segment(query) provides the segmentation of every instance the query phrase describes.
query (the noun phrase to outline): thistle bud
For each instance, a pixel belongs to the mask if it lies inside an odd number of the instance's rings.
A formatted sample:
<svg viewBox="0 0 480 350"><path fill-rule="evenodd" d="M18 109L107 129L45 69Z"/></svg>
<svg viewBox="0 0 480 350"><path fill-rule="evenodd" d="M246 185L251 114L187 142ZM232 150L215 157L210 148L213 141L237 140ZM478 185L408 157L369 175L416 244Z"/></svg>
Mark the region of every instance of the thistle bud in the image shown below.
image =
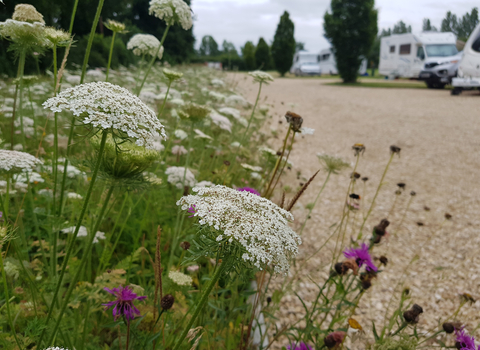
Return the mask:
<svg viewBox="0 0 480 350"><path fill-rule="evenodd" d="M400 154L401 148L397 146L393 145L389 147L391 148L390 149L391 153L396 154L394 153L399 154Z"/></svg>
<svg viewBox="0 0 480 350"><path fill-rule="evenodd" d="M170 294L164 295L160 302L161 307L163 310L167 310L171 309L173 305L175 300L173 296Z"/></svg>
<svg viewBox="0 0 480 350"><path fill-rule="evenodd" d="M285 116L286 119L289 124L294 132L299 132L302 130L300 130L302 126L303 122L303 118L299 115L295 113L288 111Z"/></svg>
<svg viewBox="0 0 480 350"><path fill-rule="evenodd" d="M189 250L189 249L191 245L188 241L184 241L180 243L180 247L184 250Z"/></svg>

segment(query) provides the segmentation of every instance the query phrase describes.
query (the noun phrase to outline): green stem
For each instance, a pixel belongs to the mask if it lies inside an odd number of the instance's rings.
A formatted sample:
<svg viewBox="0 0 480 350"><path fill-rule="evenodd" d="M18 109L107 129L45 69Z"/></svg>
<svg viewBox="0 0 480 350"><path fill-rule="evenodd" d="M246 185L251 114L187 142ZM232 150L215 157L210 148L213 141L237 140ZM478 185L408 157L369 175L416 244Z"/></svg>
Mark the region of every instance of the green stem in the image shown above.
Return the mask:
<svg viewBox="0 0 480 350"><path fill-rule="evenodd" d="M178 350L180 347L188 332L192 328L192 324L193 325L208 299L210 293L222 274L225 266L228 265L224 261L220 267L217 266L217 269L214 274L208 285L202 294L200 300L196 306L194 312L187 325L183 330L174 347L173 350Z"/></svg>
<svg viewBox="0 0 480 350"><path fill-rule="evenodd" d="M111 185L103 204L102 208L93 230L88 237L88 241L86 245L85 250L80 263L76 271L74 276L70 282L69 286L65 295L63 303L61 307L59 315L50 338L48 344L52 344L55 336L64 314L69 302L70 297L83 271L83 269L90 254L95 236L98 229L101 223L112 194L114 189L114 185ZM99 160L101 157L101 153L99 153Z"/></svg>
<svg viewBox="0 0 480 350"><path fill-rule="evenodd" d="M270 192L270 196L274 194L273 193L281 177L288 162L289 156L290 156L294 141L296 133L294 131L289 149L289 151L285 160L283 163L281 171L280 171L276 181Z"/></svg>
<svg viewBox="0 0 480 350"><path fill-rule="evenodd" d="M66 157L65 157L63 173L61 189L59 203L58 217L62 215L64 196L66 184L67 178L68 158L70 154L72 146L72 142L74 134L75 118L75 116L73 116L71 122L70 130L67 145Z"/></svg>
<svg viewBox="0 0 480 350"><path fill-rule="evenodd" d="M160 110L158 118L160 119L161 118L163 114L164 108L165 107L168 96L173 80L169 80L165 97Z"/></svg>
<svg viewBox="0 0 480 350"><path fill-rule="evenodd" d="M113 32L110 49L109 56L106 73L106 82L108 82L109 73L110 69L113 52L115 39L116 33L116 31L113 31Z"/></svg>
<svg viewBox="0 0 480 350"><path fill-rule="evenodd" d="M160 51L163 46L165 40L170 27L168 24L163 35L159 46L156 53L155 54L150 61L149 65L146 72L143 80L138 90L137 95L138 96L139 96L147 78L156 59L157 58Z"/></svg>
<svg viewBox="0 0 480 350"><path fill-rule="evenodd" d="M94 37L99 20L102 9L103 8L104 0L99 0L96 13L93 21L91 30L87 46L83 64L80 85L84 82L86 71L93 42Z"/></svg>
<svg viewBox="0 0 480 350"><path fill-rule="evenodd" d="M281 154L277 160L273 173L271 177L267 188L264 194L264 197L268 197L267 196L270 191L271 186L278 170L280 164L283 159L287 143L288 138L292 129L289 127L288 131L284 140L283 147Z"/></svg>
<svg viewBox="0 0 480 350"><path fill-rule="evenodd" d="M14 102L12 114L11 127L11 144L10 149L13 150L14 143L15 125L14 125L16 113L17 100L19 93L20 89L20 100L21 98L22 86L24 70L25 60L26 56L26 52L24 49L20 51L19 62L17 74L18 83L17 81L14 97ZM23 132L23 124L22 126L22 134ZM21 119L22 124L24 119ZM19 105L19 109L22 107ZM20 103L21 105L21 100Z"/></svg>
<svg viewBox="0 0 480 350"><path fill-rule="evenodd" d="M310 208L306 218L303 224L299 233L300 237L302 233L311 214L319 198L326 186L326 185L328 182L332 173L333 172L329 171L326 179L323 184L321 189L316 198L311 208Z"/></svg>
<svg viewBox="0 0 480 350"><path fill-rule="evenodd" d="M61 271L56 286L53 298L48 311L47 318L45 324L49 324L48 323L52 316L53 311L53 307L55 303L59 293L60 287L61 287L66 268L69 262L70 256L73 250L77 236L87 209L92 192L95 184L103 154L105 147L108 132L104 131L103 133L99 151L97 163L96 163L90 184L84 201L82 210L78 219L77 225L73 234L65 256ZM44 328L41 334L38 344L38 348L40 349L43 338L45 334L46 328ZM89 254L84 254L85 257Z"/></svg>
<svg viewBox="0 0 480 350"><path fill-rule="evenodd" d="M3 260L2 252L0 249L0 267L2 270L2 276L4 288L5 300L8 322L17 344L18 348L22 349L13 324L10 311L10 299L8 291L8 286L5 272Z"/></svg>
<svg viewBox="0 0 480 350"><path fill-rule="evenodd" d="M72 12L70 24L69 28L69 32L71 35L73 28L75 16L77 9L79 0L75 0L74 6Z"/></svg>
<svg viewBox="0 0 480 350"><path fill-rule="evenodd" d="M379 193L382 186L382 184L387 173L391 163L395 154L393 151L388 162L381 179L378 187L375 194L368 212L364 219L359 232L359 237L361 234L366 222L372 211L374 207L376 199Z"/></svg>

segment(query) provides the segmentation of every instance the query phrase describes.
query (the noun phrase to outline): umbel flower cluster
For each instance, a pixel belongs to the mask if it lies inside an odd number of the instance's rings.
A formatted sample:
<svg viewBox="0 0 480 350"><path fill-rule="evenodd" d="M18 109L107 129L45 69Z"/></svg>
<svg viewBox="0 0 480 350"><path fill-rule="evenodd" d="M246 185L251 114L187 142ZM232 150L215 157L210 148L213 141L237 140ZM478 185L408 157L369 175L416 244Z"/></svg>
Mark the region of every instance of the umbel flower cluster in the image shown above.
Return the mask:
<svg viewBox="0 0 480 350"><path fill-rule="evenodd" d="M35 166L43 163L41 160L25 152L5 150L0 150L0 171L26 172L31 172L34 170Z"/></svg>
<svg viewBox="0 0 480 350"><path fill-rule="evenodd" d="M127 45L127 49L132 50L135 55L140 56L146 55L155 56L158 50L158 58L161 59L163 55L164 50L163 46L159 51L158 49L160 45L160 41L154 36L149 34L136 34L128 41Z"/></svg>
<svg viewBox="0 0 480 350"><path fill-rule="evenodd" d="M262 268L266 265L273 264L276 273L285 272L289 269L289 258L298 254L298 247L301 243L301 239L288 225L293 218L292 214L279 207L269 200L258 196L247 191L239 191L223 186L218 185L213 187L193 188L197 195L189 195L181 198L177 203L184 211L194 206L195 210L194 216L199 216L201 225L208 225L218 231L217 241L227 240L231 243L235 241L241 244L246 251L242 257L244 261L250 262L258 268Z"/></svg>
<svg viewBox="0 0 480 350"><path fill-rule="evenodd" d="M153 111L137 97L124 88L107 82L94 82L80 85L63 91L55 97L49 99L43 104L44 108L57 112L68 110L72 111L74 115L83 118L82 122L105 130L114 129L122 132L136 140L136 144L147 148L154 149L154 143L160 135L166 140L166 136L163 125L159 122L154 111Z"/></svg>
<svg viewBox="0 0 480 350"><path fill-rule="evenodd" d="M165 21L169 25L173 25L176 23L180 24L185 31L191 28L193 24L192 19L192 13L190 8L184 1L180 0L151 0L150 3L149 14L154 16Z"/></svg>

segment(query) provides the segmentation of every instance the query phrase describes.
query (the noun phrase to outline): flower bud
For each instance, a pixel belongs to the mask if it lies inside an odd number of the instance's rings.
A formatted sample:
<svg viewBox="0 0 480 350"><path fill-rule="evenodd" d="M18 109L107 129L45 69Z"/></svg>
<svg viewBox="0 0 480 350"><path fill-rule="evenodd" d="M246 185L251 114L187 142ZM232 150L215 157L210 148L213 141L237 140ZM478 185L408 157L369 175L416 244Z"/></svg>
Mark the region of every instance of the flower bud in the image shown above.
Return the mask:
<svg viewBox="0 0 480 350"><path fill-rule="evenodd" d="M175 300L173 296L170 294L164 295L160 302L161 307L163 310L167 310L171 309L173 305Z"/></svg>

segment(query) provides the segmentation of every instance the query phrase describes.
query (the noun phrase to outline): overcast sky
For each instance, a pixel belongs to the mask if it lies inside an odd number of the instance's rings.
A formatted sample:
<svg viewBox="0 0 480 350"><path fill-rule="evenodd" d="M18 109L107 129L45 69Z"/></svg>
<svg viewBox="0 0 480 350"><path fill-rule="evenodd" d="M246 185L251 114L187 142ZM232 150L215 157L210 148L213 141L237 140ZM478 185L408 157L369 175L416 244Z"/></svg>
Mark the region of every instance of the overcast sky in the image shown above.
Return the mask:
<svg viewBox="0 0 480 350"><path fill-rule="evenodd" d="M192 8L195 14L194 33L197 39L197 48L200 44L203 35L212 35L221 47L223 40L232 41L238 49L248 40L252 41L256 44L262 36L269 44L272 40L280 17L283 11L287 10L295 24L295 39L305 43L307 50L316 52L330 46L323 36L323 16L330 4L330 0L192 0ZM379 29L391 27L400 20L412 25L413 31L421 31L423 18L430 18L434 26L440 27L441 21L449 10L461 16L480 4L476 0L376 0L376 6L379 11Z"/></svg>

